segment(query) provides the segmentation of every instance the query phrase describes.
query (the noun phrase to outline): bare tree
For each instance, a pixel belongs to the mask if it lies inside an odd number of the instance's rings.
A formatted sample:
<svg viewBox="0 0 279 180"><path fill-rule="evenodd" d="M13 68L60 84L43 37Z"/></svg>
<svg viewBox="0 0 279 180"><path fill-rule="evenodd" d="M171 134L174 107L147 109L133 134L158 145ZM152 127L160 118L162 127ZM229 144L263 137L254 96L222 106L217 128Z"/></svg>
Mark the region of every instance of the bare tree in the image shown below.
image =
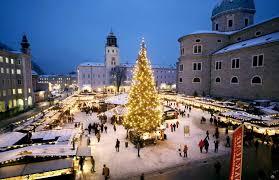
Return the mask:
<svg viewBox="0 0 279 180"><path fill-rule="evenodd" d="M116 66L114 69L113 67L111 71L111 75L112 79L111 77L112 85L113 83L116 87L118 93L119 93L120 87L123 83L126 77L126 67L120 66Z"/></svg>

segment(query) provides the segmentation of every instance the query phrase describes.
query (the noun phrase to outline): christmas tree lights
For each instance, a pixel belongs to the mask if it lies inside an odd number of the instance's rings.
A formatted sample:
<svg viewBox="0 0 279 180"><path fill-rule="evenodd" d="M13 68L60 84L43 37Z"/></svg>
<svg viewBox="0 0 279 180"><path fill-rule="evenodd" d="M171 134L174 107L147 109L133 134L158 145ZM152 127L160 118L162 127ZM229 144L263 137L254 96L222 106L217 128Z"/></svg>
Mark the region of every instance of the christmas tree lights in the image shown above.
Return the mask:
<svg viewBox="0 0 279 180"><path fill-rule="evenodd" d="M123 124L125 127L134 131L137 133L142 134L148 132L153 132L161 125L162 114L159 97L155 85L153 74L150 63L147 57L147 51L145 46L144 39L142 42L140 51L137 59L135 68L134 69L132 83L128 98L127 108L128 110L127 114L124 116L124 120Z"/></svg>

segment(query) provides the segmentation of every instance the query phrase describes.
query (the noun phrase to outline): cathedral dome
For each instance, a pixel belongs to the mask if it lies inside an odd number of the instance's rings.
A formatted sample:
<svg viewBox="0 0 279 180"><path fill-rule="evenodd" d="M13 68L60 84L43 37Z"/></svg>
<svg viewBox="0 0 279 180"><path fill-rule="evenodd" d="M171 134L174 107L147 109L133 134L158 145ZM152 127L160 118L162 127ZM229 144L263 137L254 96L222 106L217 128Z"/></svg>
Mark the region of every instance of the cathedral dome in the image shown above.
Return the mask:
<svg viewBox="0 0 279 180"><path fill-rule="evenodd" d="M212 12L212 18L222 13L225 13L233 11L240 10L248 11L252 13L254 13L256 12L255 7L254 0L218 0L220 1L215 7Z"/></svg>

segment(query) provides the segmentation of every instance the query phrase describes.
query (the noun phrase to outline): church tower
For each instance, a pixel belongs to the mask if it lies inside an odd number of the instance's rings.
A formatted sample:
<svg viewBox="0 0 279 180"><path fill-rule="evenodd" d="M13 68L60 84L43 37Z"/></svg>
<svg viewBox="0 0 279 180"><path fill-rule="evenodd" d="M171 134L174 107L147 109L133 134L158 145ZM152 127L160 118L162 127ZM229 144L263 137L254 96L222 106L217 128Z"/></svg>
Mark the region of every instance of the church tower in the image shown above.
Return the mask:
<svg viewBox="0 0 279 180"><path fill-rule="evenodd" d="M25 35L23 35L21 43L21 52L25 54L30 55L30 45L27 39L27 36Z"/></svg>
<svg viewBox="0 0 279 180"><path fill-rule="evenodd" d="M244 28L253 24L254 22L254 16L256 11L255 6L254 0L220 0L220 1L215 7L212 12L212 18L211 16L212 24L212 30L215 31L227 32L232 31L236 31Z"/></svg>
<svg viewBox="0 0 279 180"><path fill-rule="evenodd" d="M105 48L105 59L106 77L106 85L110 85L111 83L111 72L115 67L120 65L119 52L118 44L117 43L117 39L113 32L111 31L107 37L106 47Z"/></svg>

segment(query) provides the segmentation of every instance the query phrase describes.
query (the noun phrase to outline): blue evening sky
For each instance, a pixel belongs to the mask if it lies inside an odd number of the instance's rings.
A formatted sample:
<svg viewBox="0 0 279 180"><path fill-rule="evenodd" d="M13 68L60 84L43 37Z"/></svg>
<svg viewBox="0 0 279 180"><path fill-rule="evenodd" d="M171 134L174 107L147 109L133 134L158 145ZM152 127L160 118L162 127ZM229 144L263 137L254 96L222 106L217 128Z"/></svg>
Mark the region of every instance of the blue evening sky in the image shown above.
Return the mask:
<svg viewBox="0 0 279 180"><path fill-rule="evenodd" d="M0 36L0 41L18 50L22 34L27 33L31 46L33 59L48 73L66 73L75 70L78 64L85 61L90 61L103 62L104 58L104 49L106 37L111 28L118 38L120 49L121 62L135 62L139 48L140 41L141 37L145 37L148 49L148 54L152 63L165 65L174 64L179 56L179 46L177 39L183 35L199 30L209 30L211 26L210 18L212 9L218 0L1 0L0 5L1 9L0 14L1 21ZM279 15L279 0L255 0L257 11L256 18L256 22L262 21Z"/></svg>

